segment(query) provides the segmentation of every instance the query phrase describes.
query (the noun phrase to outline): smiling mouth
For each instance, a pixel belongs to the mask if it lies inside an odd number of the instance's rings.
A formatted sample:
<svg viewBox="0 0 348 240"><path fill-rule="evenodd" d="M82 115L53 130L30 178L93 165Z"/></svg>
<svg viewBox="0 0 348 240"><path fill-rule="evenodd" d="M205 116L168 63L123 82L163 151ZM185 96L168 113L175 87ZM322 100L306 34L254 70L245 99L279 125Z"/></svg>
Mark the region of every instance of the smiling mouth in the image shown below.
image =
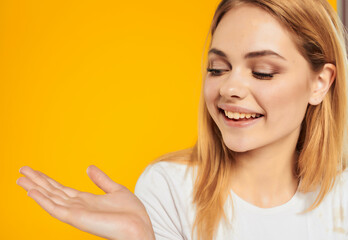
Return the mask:
<svg viewBox="0 0 348 240"><path fill-rule="evenodd" d="M248 113L232 112L226 111L220 108L219 107L219 112L223 115L225 119L232 121L241 122L251 121L264 116L264 115L257 113Z"/></svg>

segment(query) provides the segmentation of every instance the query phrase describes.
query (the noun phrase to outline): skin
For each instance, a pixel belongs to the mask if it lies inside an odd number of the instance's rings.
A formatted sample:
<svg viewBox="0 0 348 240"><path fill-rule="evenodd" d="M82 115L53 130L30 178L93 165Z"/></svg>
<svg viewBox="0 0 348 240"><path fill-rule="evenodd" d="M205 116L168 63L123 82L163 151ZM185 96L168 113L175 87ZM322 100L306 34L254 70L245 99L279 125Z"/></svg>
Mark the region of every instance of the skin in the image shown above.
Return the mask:
<svg viewBox="0 0 348 240"><path fill-rule="evenodd" d="M273 207L287 202L295 193L298 183L293 174L294 163L296 159L295 148L303 118L308 104L318 105L323 99L335 77L336 72L335 65L327 64L317 73L312 72L308 64L298 51L289 33L277 20L261 9L248 5L243 5L230 11L223 17L214 34L211 47L225 52L226 58L214 53L209 55L210 67L220 70L221 76L207 75L204 87L204 95L209 113L221 131L225 145L235 153L236 163L231 184L233 190L242 198L259 207ZM108 239L155 239L150 219L143 205L138 198L125 187L112 181L104 172L92 165L87 169L87 173L92 181L105 192L105 195L97 195L76 190L62 185L41 172L34 170L27 166L21 168L19 172L25 175L17 180L17 184L25 189L30 197L52 216L81 230ZM225 125L218 109L219 103L248 108L265 116L256 124L245 128L235 128ZM272 55L245 58L246 53L270 49L283 57ZM254 72L259 72L274 75L261 78Z"/></svg>
<svg viewBox="0 0 348 240"><path fill-rule="evenodd" d="M299 136L301 123L304 118L308 104L318 105L323 99L335 77L336 70L334 65L328 63L318 72L313 72L306 60L297 49L290 32L275 18L260 8L250 5L242 5L230 11L223 17L216 30L212 39L211 49L216 49L223 52L226 56L213 52L208 55L209 67L219 70L206 75L204 90L205 101L209 112L221 132L224 142L229 149L235 152L236 165L231 183L233 191L247 201L257 206L265 208L277 206L289 201L296 191L299 182L294 175L294 164L297 157L295 150L296 144ZM243 107L265 115L256 124L242 128L232 127L225 124L223 117L218 108L222 103L231 106ZM274 52L278 55L250 56L250 52L259 52L265 50Z"/></svg>
<svg viewBox="0 0 348 240"><path fill-rule="evenodd" d="M17 184L22 187L28 192L28 196L32 198L45 210L52 216L81 230L107 239L118 240L132 240L145 239L154 240L155 238L150 219L143 205L137 197L125 187L112 181L107 175L95 166L92 165L87 168L87 173L91 180L101 189L107 194L103 195L96 195L91 193L79 191L62 185L39 171L36 171L27 166L21 168L19 172L26 176L18 179Z"/></svg>

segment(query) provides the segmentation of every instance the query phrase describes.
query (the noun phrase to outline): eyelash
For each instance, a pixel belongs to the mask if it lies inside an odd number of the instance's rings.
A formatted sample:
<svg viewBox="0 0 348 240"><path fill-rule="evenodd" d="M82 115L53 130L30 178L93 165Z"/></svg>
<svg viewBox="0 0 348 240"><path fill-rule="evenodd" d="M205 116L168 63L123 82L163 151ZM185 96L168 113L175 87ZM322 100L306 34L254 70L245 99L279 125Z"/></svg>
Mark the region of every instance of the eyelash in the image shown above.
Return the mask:
<svg viewBox="0 0 348 240"><path fill-rule="evenodd" d="M223 72L225 72L229 70L215 69L211 68L207 68L207 71L213 76L221 76Z"/></svg>
<svg viewBox="0 0 348 240"><path fill-rule="evenodd" d="M270 73L265 73L255 72L253 71L252 73L254 76L255 77L262 80L269 80L273 78L274 77L274 73L268 74Z"/></svg>
<svg viewBox="0 0 348 240"><path fill-rule="evenodd" d="M264 73L252 71L253 76L256 78L263 80L269 80L273 78L275 73ZM211 75L213 77L221 76L223 72L227 72L228 70L219 69L207 68L207 70Z"/></svg>

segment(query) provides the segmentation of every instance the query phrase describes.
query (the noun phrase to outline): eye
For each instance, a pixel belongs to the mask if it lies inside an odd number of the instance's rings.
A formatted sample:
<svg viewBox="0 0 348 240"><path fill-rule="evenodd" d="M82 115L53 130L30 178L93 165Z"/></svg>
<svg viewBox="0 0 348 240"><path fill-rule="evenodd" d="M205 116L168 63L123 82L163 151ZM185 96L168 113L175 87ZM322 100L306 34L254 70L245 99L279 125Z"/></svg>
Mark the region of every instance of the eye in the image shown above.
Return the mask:
<svg viewBox="0 0 348 240"><path fill-rule="evenodd" d="M222 72L225 72L229 70L219 69L207 68L207 70L211 75L212 76L220 76L224 73Z"/></svg>
<svg viewBox="0 0 348 240"><path fill-rule="evenodd" d="M274 76L275 73L265 73L257 72L253 71L252 73L254 77L262 80L271 80Z"/></svg>

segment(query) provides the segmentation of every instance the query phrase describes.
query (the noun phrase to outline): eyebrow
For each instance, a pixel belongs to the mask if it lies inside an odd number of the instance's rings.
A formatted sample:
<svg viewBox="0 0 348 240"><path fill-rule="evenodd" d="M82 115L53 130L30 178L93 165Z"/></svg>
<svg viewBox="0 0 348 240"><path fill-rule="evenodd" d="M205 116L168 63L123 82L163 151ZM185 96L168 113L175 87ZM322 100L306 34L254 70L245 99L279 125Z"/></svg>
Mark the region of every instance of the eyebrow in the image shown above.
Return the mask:
<svg viewBox="0 0 348 240"><path fill-rule="evenodd" d="M271 50L263 50L259 51L256 51L245 54L244 58L247 59L259 57L268 56L275 56L280 58L284 60L286 60L284 57L277 53ZM227 55L222 51L215 48L213 48L209 50L208 55L211 54L215 54L222 57L227 59Z"/></svg>

